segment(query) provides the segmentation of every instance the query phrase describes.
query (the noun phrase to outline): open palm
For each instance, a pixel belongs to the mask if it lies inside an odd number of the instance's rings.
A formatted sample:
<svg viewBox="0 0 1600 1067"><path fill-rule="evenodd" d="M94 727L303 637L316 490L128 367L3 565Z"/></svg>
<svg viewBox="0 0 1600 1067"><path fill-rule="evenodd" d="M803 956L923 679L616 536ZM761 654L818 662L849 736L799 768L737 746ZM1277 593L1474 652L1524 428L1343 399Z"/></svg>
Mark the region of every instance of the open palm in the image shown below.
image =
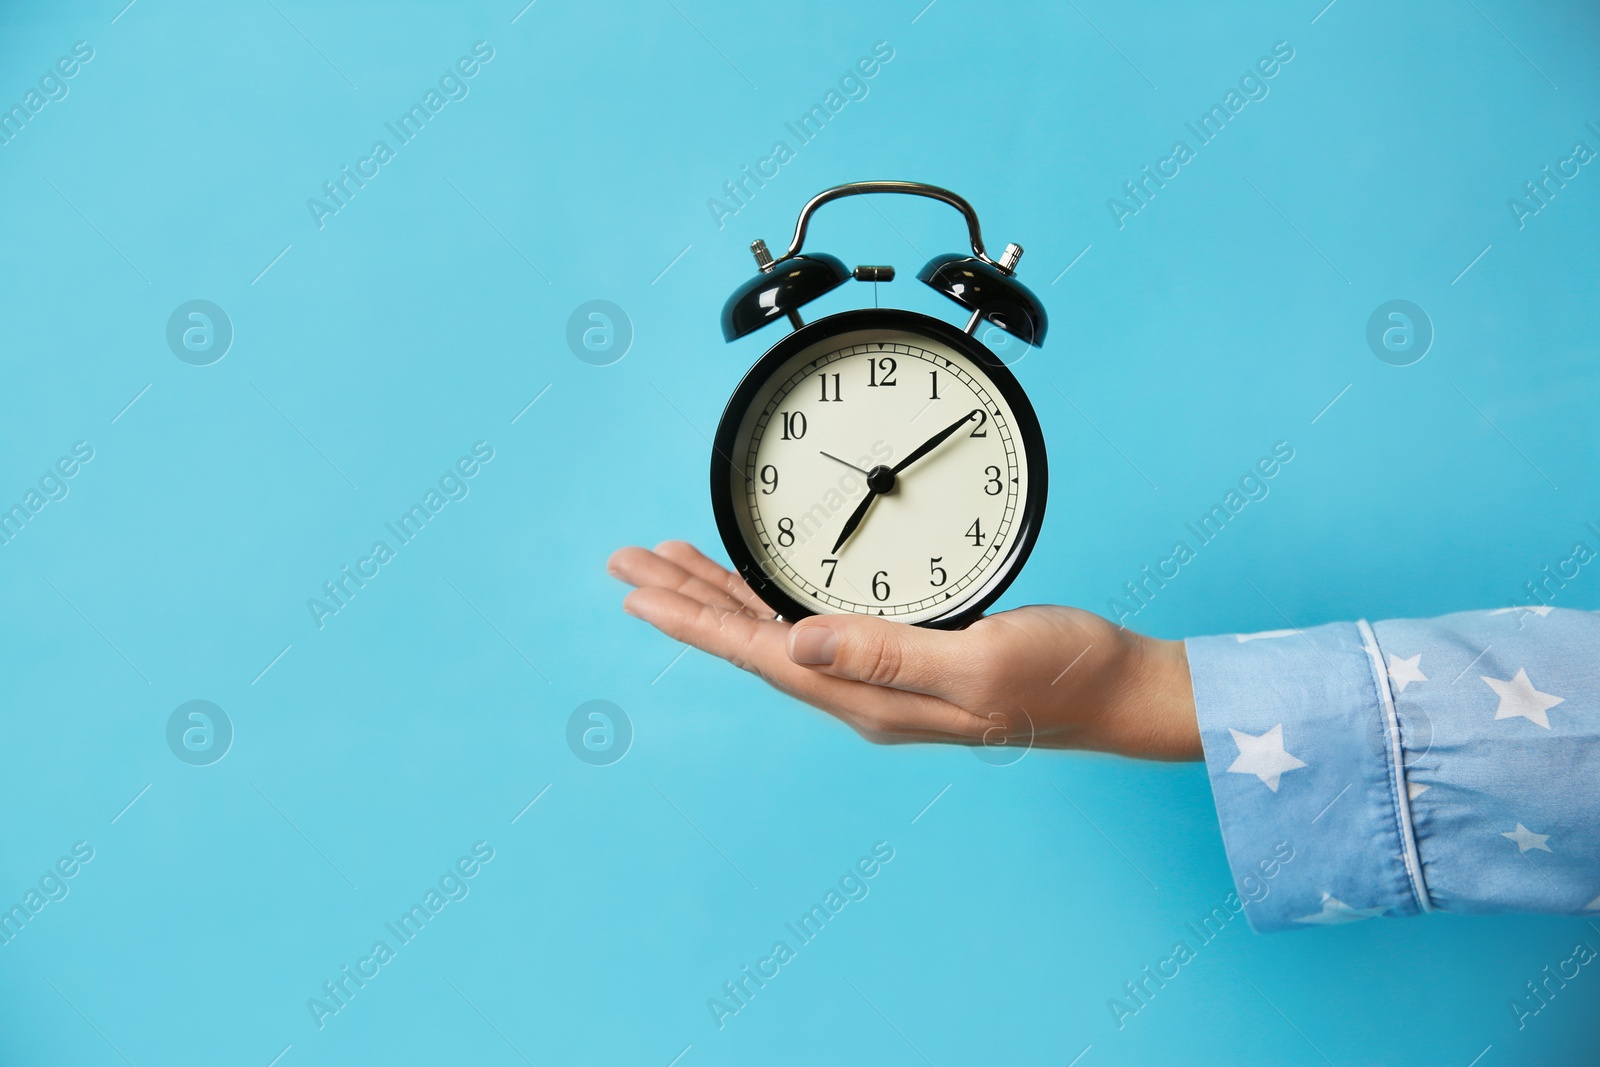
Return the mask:
<svg viewBox="0 0 1600 1067"><path fill-rule="evenodd" d="M623 608L669 635L753 672L777 688L838 717L874 742L1020 743L1059 748L1088 748L1158 759L1197 759L1201 754L1182 643L1145 638L1088 612L1061 606L1031 606L988 616L959 632L926 629L868 616L826 615L791 623L779 620L742 579L683 541L666 541L652 550L630 546L613 553L607 570L634 587Z"/></svg>

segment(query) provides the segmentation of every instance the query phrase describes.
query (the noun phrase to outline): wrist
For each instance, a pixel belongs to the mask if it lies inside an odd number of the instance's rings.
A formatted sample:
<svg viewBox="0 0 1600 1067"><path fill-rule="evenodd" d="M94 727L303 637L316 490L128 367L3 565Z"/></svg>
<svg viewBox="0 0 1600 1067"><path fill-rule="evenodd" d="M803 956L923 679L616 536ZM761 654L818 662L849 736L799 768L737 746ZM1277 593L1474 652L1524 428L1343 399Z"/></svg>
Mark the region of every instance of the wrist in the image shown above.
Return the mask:
<svg viewBox="0 0 1600 1067"><path fill-rule="evenodd" d="M1136 653L1130 658L1130 677L1124 689L1130 700L1129 717L1140 725L1138 750L1126 753L1142 758L1175 761L1203 760L1203 752L1186 650L1183 642L1135 636Z"/></svg>
<svg viewBox="0 0 1600 1067"><path fill-rule="evenodd" d="M1140 759L1171 761L1201 760L1203 753L1186 650L1183 642L1150 638L1091 616L1098 625L1085 652L1094 649L1090 662L1079 668L1079 685L1063 695L1062 720L1071 727L1058 739L1044 742L1057 747L1090 749Z"/></svg>

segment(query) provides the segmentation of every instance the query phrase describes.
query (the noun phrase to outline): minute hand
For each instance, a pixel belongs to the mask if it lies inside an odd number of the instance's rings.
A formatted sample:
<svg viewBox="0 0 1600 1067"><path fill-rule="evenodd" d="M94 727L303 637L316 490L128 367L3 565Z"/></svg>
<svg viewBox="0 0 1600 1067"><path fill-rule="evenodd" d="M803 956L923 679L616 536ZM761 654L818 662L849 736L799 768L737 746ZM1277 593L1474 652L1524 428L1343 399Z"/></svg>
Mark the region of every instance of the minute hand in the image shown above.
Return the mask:
<svg viewBox="0 0 1600 1067"><path fill-rule="evenodd" d="M895 474L899 474L913 463L927 454L973 419L979 412L975 409L932 437L914 450L892 469Z"/></svg>

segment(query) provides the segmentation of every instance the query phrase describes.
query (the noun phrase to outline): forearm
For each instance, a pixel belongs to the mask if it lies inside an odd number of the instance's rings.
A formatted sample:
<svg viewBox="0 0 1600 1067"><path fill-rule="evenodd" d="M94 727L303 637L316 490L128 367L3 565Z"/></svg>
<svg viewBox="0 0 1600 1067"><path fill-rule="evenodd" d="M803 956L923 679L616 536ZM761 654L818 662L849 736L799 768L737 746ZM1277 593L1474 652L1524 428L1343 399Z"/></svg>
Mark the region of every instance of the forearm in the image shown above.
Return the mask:
<svg viewBox="0 0 1600 1067"><path fill-rule="evenodd" d="M1253 925L1273 929L1433 910L1581 912L1600 901L1600 617L1575 611L1523 618L1507 613L1476 612L1423 621L1409 620L1199 639L1188 642L1199 725L1230 862ZM1293 855L1292 863L1273 862L1273 880L1263 880L1260 865L1281 844Z"/></svg>

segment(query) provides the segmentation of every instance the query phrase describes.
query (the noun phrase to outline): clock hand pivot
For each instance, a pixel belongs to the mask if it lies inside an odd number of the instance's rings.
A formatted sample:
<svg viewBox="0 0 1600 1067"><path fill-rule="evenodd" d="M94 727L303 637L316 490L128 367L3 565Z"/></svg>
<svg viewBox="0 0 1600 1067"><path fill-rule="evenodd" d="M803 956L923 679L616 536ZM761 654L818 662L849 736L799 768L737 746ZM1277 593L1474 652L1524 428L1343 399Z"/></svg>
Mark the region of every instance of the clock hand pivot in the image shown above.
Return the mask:
<svg viewBox="0 0 1600 1067"><path fill-rule="evenodd" d="M897 476L913 463L927 454L958 431L980 413L978 409L974 409L926 441L892 468L879 464L867 472L868 491L861 503L848 519L829 554L837 554L842 546L860 525L876 496L890 492L895 488Z"/></svg>

